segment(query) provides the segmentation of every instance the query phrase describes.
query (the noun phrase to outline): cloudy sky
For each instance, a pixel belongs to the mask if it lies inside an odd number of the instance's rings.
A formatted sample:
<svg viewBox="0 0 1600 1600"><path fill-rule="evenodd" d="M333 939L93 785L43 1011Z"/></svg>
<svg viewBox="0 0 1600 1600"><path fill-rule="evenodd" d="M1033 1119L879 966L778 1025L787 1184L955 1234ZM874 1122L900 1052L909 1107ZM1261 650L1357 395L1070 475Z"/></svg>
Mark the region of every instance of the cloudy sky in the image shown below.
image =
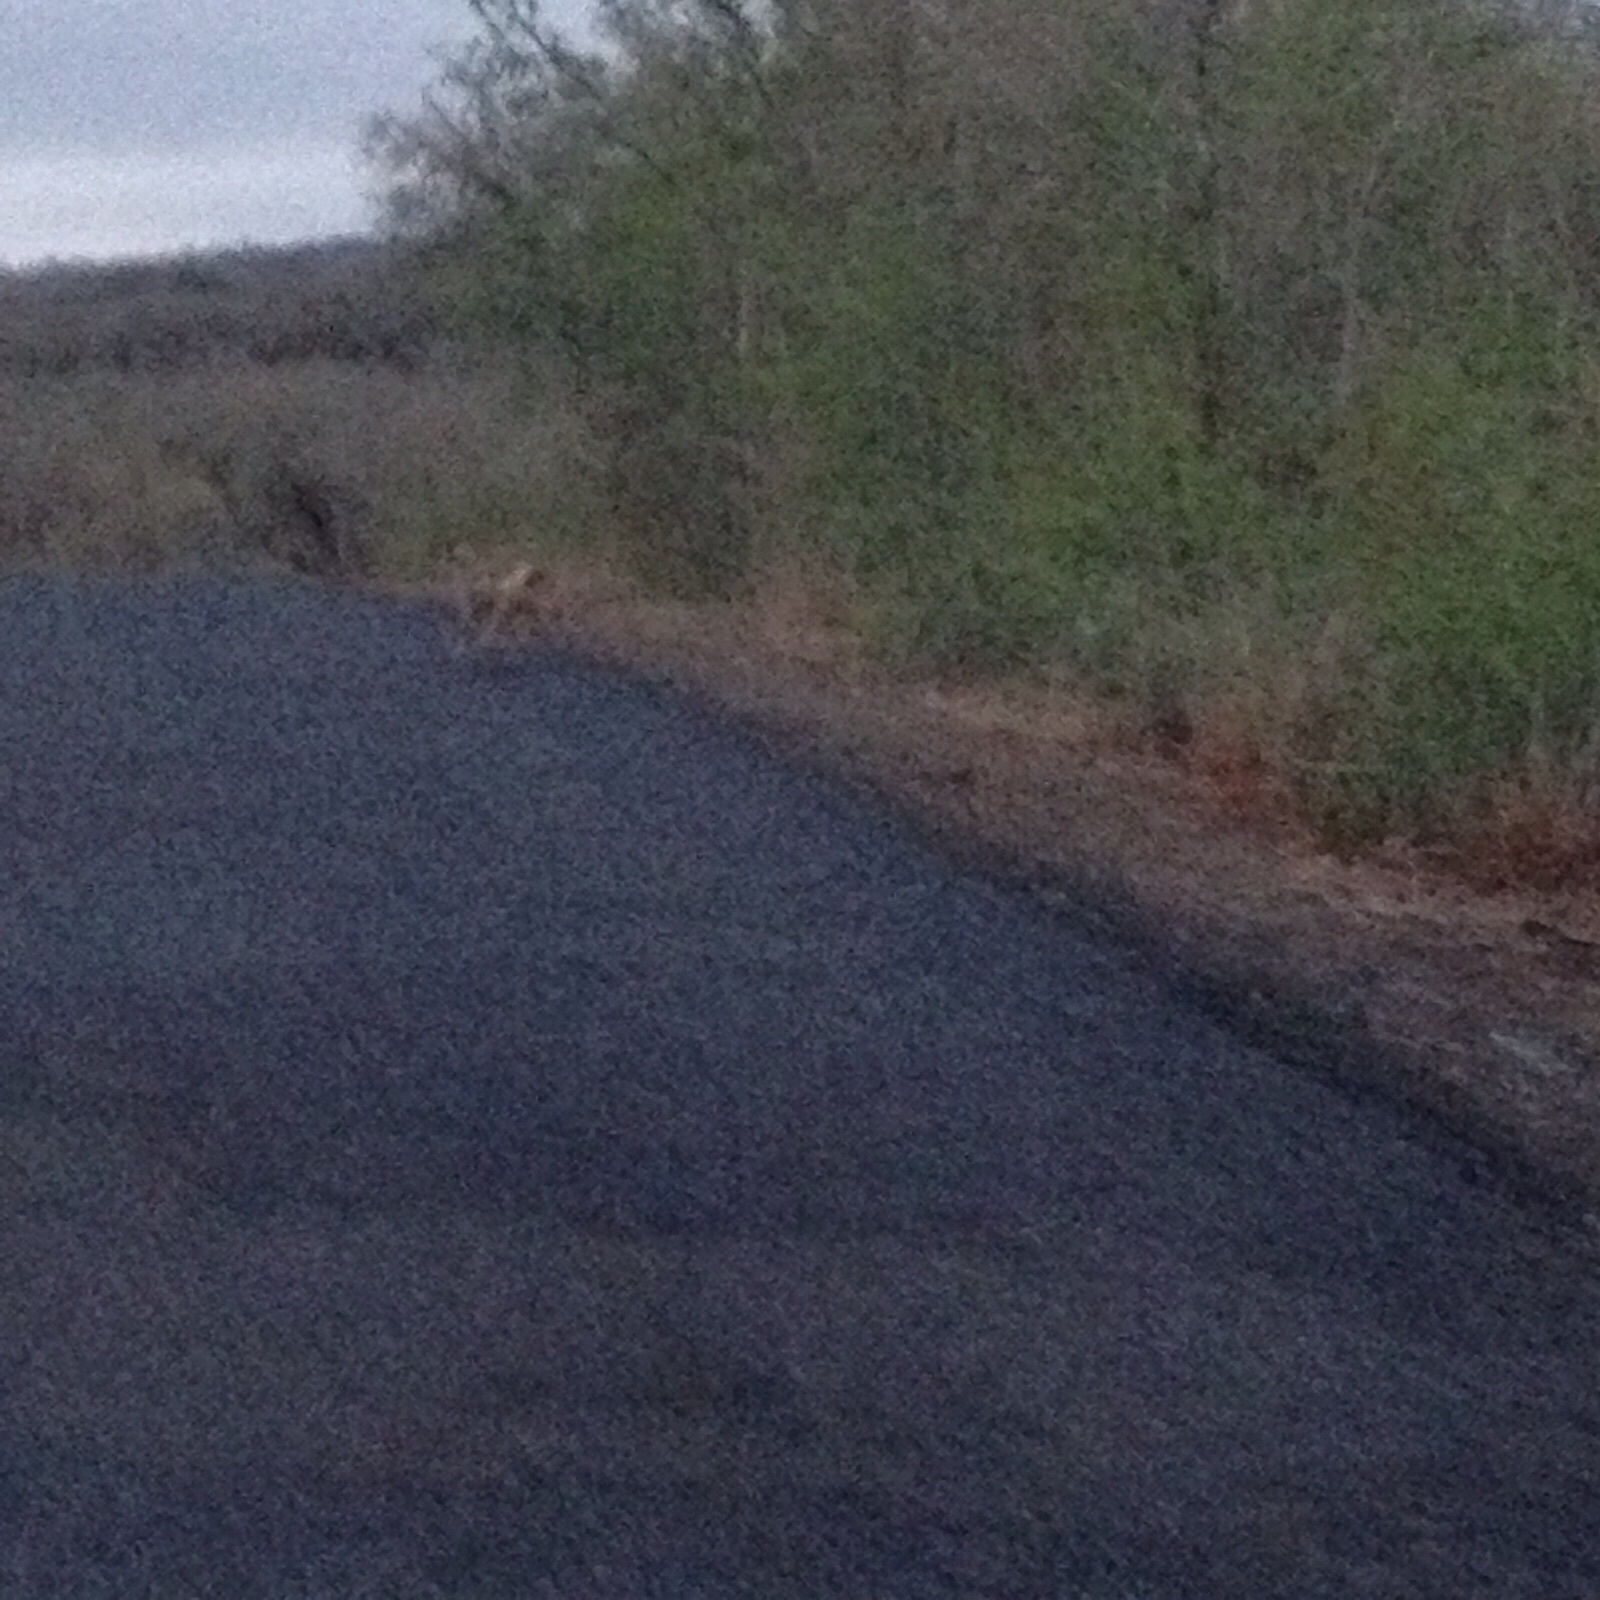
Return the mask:
<svg viewBox="0 0 1600 1600"><path fill-rule="evenodd" d="M49 258L111 258L217 244L278 242L359 230L369 225L368 174L357 159L361 124L375 109L411 107L436 73L432 53L472 31L467 0L103 0L0 0L0 265L23 265ZM545 0L545 17L568 31L581 22L586 0Z"/></svg>

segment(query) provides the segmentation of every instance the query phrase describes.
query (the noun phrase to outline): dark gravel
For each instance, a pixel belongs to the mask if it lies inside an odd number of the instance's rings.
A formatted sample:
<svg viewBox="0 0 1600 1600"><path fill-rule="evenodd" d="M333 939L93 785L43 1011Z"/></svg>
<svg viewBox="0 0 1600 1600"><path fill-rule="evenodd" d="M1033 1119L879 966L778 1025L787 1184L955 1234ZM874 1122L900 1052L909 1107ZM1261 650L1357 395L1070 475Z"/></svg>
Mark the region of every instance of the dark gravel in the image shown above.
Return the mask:
<svg viewBox="0 0 1600 1600"><path fill-rule="evenodd" d="M1594 1267L1405 1115L1250 1051L1026 894L962 873L876 808L671 694L550 652L461 652L428 614L302 583L184 578L114 583L19 579L0 585L0 1576L1 1596L1022 1597L1591 1597L1600 1595L1600 1392Z"/></svg>

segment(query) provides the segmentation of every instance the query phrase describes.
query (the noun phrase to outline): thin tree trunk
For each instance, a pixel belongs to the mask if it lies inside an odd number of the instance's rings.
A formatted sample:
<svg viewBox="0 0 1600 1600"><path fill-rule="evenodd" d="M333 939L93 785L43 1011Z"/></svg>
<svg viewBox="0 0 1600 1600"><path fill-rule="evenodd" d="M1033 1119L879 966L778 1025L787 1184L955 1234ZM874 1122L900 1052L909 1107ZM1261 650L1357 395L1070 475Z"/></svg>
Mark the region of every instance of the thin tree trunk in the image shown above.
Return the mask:
<svg viewBox="0 0 1600 1600"><path fill-rule="evenodd" d="M1192 28L1197 160L1193 200L1189 210L1190 235L1187 268L1194 291L1193 330L1197 393L1196 402L1201 438L1208 447L1218 442L1222 432L1226 392L1221 197L1217 80L1220 54L1225 47L1221 34L1227 15L1227 0L1200 0Z"/></svg>

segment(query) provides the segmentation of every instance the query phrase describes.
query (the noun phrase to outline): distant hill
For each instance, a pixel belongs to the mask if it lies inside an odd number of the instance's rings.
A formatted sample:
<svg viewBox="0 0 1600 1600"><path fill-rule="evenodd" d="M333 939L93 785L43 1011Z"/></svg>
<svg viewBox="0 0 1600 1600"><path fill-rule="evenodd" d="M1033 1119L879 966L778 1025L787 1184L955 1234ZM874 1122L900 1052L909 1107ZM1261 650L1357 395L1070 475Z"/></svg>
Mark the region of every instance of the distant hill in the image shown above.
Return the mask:
<svg viewBox="0 0 1600 1600"><path fill-rule="evenodd" d="M0 376L60 377L95 368L126 372L183 369L229 356L269 365L317 358L410 367L421 361L438 335L437 316L402 248L372 238L352 237L281 248L256 247L100 264L66 262L20 271L0 271Z"/></svg>

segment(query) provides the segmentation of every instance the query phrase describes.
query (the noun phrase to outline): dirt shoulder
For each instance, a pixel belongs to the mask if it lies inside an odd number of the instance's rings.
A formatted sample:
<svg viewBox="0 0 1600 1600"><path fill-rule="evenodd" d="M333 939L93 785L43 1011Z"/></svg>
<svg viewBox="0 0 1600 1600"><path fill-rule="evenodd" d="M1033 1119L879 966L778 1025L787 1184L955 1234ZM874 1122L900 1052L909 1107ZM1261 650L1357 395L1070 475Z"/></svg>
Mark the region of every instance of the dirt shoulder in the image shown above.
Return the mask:
<svg viewBox="0 0 1600 1600"><path fill-rule="evenodd" d="M645 601L600 575L558 572L520 603L501 638L472 648L505 648L513 636L536 635L612 664L668 681L752 722L793 754L865 783L949 847L1037 888L1067 915L1099 922L1249 1039L1288 1059L1424 1108L1448 1131L1465 1137L1500 1177L1600 1236L1600 908L1592 894L1477 893L1419 855L1394 849L1377 858L1343 863L1318 850L1312 838L1240 804L1238 776L1190 754L1157 751L1119 728L1107 712L1066 693L1022 684L948 685L894 676L868 663L846 630L788 588L748 607L696 607ZM406 588L408 597L448 602L462 591L456 583Z"/></svg>

